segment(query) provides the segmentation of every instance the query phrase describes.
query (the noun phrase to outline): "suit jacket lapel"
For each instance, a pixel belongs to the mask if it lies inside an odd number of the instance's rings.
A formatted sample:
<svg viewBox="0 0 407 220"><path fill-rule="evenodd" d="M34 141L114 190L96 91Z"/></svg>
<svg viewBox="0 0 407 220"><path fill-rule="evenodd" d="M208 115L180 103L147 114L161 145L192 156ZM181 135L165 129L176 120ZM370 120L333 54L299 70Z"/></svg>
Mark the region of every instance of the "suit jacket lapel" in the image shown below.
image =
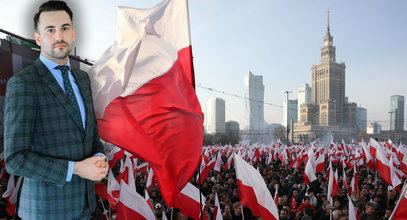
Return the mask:
<svg viewBox="0 0 407 220"><path fill-rule="evenodd" d="M61 104L72 118L76 124L80 127L81 130L83 130L83 125L75 115L75 110L72 105L69 99L64 92L52 74L46 67L38 58L34 64L36 68L41 80L51 91L61 103Z"/></svg>

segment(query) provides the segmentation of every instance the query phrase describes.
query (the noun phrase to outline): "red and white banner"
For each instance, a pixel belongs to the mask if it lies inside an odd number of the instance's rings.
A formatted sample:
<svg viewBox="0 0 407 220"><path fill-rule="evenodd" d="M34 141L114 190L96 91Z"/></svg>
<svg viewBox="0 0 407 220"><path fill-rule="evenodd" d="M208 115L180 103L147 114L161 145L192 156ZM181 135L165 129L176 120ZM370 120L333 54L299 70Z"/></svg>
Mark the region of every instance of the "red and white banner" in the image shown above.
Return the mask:
<svg viewBox="0 0 407 220"><path fill-rule="evenodd" d="M154 172L153 169L150 168L148 173L148 177L146 183L146 188L149 189L149 188L154 186L155 184Z"/></svg>
<svg viewBox="0 0 407 220"><path fill-rule="evenodd" d="M328 184L327 197L328 201L332 204L333 198L336 194L339 188L338 179L338 175L337 170L334 172L333 173L332 163L330 163L329 170L329 180Z"/></svg>
<svg viewBox="0 0 407 220"><path fill-rule="evenodd" d="M21 182L23 178L19 177L16 184L15 183L15 177L14 175L10 175L7 186L7 190L3 193L2 197L7 199L6 211L10 216L14 216L15 212L16 212L17 200L21 184Z"/></svg>
<svg viewBox="0 0 407 220"><path fill-rule="evenodd" d="M391 220L404 219L406 218L407 214L407 184L405 184L401 193L398 201L394 210L393 211L392 215L390 217Z"/></svg>
<svg viewBox="0 0 407 220"><path fill-rule="evenodd" d="M354 164L354 168L353 177L351 181L350 188L349 192L350 191L351 192L356 191L358 194L359 196L359 184L357 172L356 167Z"/></svg>
<svg viewBox="0 0 407 220"><path fill-rule="evenodd" d="M104 145L105 149L105 154L108 159L110 168L114 168L118 160L123 159L124 157L124 150L120 148L109 143L105 143Z"/></svg>
<svg viewBox="0 0 407 220"><path fill-rule="evenodd" d="M314 153L311 147L308 152L308 159L305 167L304 176L303 175L305 183L308 185L313 182L313 181L317 179L315 173L316 173L315 171L316 161L315 163Z"/></svg>
<svg viewBox="0 0 407 220"><path fill-rule="evenodd" d="M202 161L200 173L197 174L196 181L197 183L202 184L206 179L209 173L209 171L213 169L216 163L216 157L213 157L211 161L208 162L208 164L204 164L203 165L204 161Z"/></svg>
<svg viewBox="0 0 407 220"><path fill-rule="evenodd" d="M325 156L326 155L322 154L317 158L316 163L316 173L322 172L324 170L325 166Z"/></svg>
<svg viewBox="0 0 407 220"><path fill-rule="evenodd" d="M205 203L205 197L201 194L200 193L199 189L190 183L187 183L187 184L177 196L176 201L175 199L174 207L178 208L180 209L182 214L196 220L199 220ZM202 201L202 203L199 202Z"/></svg>
<svg viewBox="0 0 407 220"><path fill-rule="evenodd" d="M349 205L348 208L349 216L349 220L359 220L359 217L354 206L352 199L348 196L348 201Z"/></svg>
<svg viewBox="0 0 407 220"><path fill-rule="evenodd" d="M216 162L214 166L214 170L219 172L221 170L222 160L221 156L222 156L220 151L219 150L217 157Z"/></svg>
<svg viewBox="0 0 407 220"><path fill-rule="evenodd" d="M150 9L137 9L125 7L119 7L115 42L99 59L88 72L92 83L93 100L99 127L99 134L101 138L138 156L149 163L154 170L163 198L167 205L173 205L175 197L183 188L193 174L198 163L202 147L203 137L203 114L194 89L194 80L187 0L166 0Z"/></svg>
<svg viewBox="0 0 407 220"><path fill-rule="evenodd" d="M235 155L234 157L236 173L237 180L238 184L240 201L243 206L249 207L252 211L253 215L262 217L262 219L270 219L270 220L279 218L278 211L270 192L267 187L261 174L252 166L245 161L239 156Z"/></svg>
<svg viewBox="0 0 407 220"><path fill-rule="evenodd" d="M223 220L223 218L220 207L220 204L217 193L215 193L215 200L214 204L213 219L216 220Z"/></svg>
<svg viewBox="0 0 407 220"><path fill-rule="evenodd" d="M395 187L401 183L401 182L395 173L393 166L392 160L388 159L385 151L381 145L376 140L372 139L371 140L371 145L374 145L376 149L376 169L379 173L382 178L387 184L391 184L394 188Z"/></svg>
<svg viewBox="0 0 407 220"><path fill-rule="evenodd" d="M116 207L120 197L120 188L121 188L119 184L115 178L113 174L112 168L111 170L110 168L108 175L107 191L108 195L108 200L110 205L113 210L116 210Z"/></svg>
<svg viewBox="0 0 407 220"><path fill-rule="evenodd" d="M141 219L139 220L145 219L150 220L155 218L154 214L151 208L143 197L136 192L135 186L128 185L121 181L120 200L118 204L117 213L117 218L118 220Z"/></svg>

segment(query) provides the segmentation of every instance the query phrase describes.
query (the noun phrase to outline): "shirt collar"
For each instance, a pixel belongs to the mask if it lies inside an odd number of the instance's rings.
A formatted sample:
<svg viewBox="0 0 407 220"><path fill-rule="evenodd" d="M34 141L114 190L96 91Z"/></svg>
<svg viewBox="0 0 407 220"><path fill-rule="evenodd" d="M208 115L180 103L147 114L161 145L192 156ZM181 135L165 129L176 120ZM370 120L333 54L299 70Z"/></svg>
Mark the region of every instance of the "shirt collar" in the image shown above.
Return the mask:
<svg viewBox="0 0 407 220"><path fill-rule="evenodd" d="M55 68L56 67L60 65L60 64L57 63L51 60L46 57L41 53L39 58L42 63L52 72ZM69 67L69 70L71 70L70 62L69 58L66 65L67 66Z"/></svg>

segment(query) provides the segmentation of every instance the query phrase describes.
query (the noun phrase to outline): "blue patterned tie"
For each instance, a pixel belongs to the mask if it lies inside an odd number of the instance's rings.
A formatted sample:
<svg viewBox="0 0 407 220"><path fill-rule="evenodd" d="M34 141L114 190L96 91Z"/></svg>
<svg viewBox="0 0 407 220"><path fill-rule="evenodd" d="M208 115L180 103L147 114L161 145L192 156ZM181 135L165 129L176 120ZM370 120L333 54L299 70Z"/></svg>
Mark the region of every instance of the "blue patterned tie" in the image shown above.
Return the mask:
<svg viewBox="0 0 407 220"><path fill-rule="evenodd" d="M80 111L78 103L69 78L69 67L67 66L62 66L60 65L54 68L57 69L61 70L62 73L64 86L66 94L68 97L72 105L75 110L75 114L76 116L82 124L82 120Z"/></svg>

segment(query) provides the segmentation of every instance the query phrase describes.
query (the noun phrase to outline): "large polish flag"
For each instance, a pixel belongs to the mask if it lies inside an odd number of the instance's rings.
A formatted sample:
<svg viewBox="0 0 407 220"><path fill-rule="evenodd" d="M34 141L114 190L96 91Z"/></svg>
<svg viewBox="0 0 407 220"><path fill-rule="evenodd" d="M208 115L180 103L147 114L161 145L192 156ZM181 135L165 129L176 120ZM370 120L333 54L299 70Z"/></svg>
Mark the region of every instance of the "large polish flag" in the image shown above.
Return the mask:
<svg viewBox="0 0 407 220"><path fill-rule="evenodd" d="M155 219L154 213L144 198L136 192L135 186L128 185L121 180L120 200L118 204L117 213L117 218L118 220L141 219L139 220L145 219L150 220Z"/></svg>
<svg viewBox="0 0 407 220"><path fill-rule="evenodd" d="M401 183L401 182L395 173L394 168L391 168L394 166L392 160L390 160L386 157L386 153L383 148L376 140L372 139L370 140L371 144L377 146L376 149L376 169L380 174L380 175L384 181L388 184L390 184L394 187L395 187Z"/></svg>
<svg viewBox="0 0 407 220"><path fill-rule="evenodd" d="M259 172L252 166L245 161L239 156L235 154L234 158L236 173L237 180L238 184L240 201L243 205L250 208L254 216L260 216L264 219L279 219L278 211L272 196L265 183L263 178Z"/></svg>
<svg viewBox="0 0 407 220"><path fill-rule="evenodd" d="M187 184L177 196L174 206L175 207L180 209L182 214L189 217L194 219L197 220L201 219L202 210L203 210L206 200L204 196L200 193L199 189L190 183L188 182Z"/></svg>
<svg viewBox="0 0 407 220"><path fill-rule="evenodd" d="M175 197L183 188L194 172L199 160L203 139L203 116L200 105L194 90L194 80L187 0L165 0L151 9L139 9L124 7L119 7L115 41L88 72L92 83L92 90L95 109L99 127L99 134L101 138L138 156L149 163L156 175L162 196L167 205L173 205Z"/></svg>
<svg viewBox="0 0 407 220"><path fill-rule="evenodd" d="M407 214L407 184L404 185L404 186L401 194L394 210L393 211L392 215L390 217L391 220L404 219L406 218Z"/></svg>

